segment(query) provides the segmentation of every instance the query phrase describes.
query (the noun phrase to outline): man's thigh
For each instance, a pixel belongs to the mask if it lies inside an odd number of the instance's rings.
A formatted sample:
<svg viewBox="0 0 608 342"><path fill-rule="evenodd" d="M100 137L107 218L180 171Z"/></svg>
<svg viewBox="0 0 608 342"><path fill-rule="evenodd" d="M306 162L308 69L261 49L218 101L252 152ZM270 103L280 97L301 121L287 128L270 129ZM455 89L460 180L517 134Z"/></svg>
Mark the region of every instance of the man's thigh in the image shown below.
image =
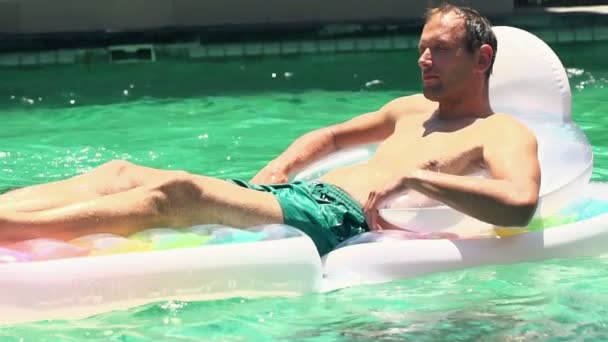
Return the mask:
<svg viewBox="0 0 608 342"><path fill-rule="evenodd" d="M283 223L283 215L281 207L275 195L269 192L250 189L225 180L204 176L183 173L170 180L162 182L163 192L168 193L168 199L173 213L187 220L186 224L197 224L214 223L243 228L261 224ZM171 187L179 190L172 193Z"/></svg>

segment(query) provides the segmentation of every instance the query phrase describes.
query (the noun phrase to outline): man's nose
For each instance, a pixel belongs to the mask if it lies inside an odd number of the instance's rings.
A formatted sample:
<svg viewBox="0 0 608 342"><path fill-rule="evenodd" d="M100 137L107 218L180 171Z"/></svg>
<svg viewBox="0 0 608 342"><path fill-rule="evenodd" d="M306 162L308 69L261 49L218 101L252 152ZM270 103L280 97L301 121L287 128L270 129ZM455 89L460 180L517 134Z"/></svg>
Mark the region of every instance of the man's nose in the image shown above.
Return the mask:
<svg viewBox="0 0 608 342"><path fill-rule="evenodd" d="M427 49L423 50L418 60L419 65L422 69L426 69L432 66L432 62L431 53L429 48L425 48Z"/></svg>

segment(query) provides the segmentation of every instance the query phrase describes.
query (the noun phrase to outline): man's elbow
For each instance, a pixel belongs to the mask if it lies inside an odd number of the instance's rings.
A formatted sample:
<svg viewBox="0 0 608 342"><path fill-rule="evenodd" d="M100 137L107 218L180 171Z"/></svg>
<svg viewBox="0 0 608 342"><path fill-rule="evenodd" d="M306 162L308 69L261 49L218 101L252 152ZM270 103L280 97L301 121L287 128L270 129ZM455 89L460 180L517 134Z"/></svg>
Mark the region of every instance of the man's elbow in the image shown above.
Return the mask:
<svg viewBox="0 0 608 342"><path fill-rule="evenodd" d="M539 198L537 193L521 193L515 196L512 196L508 204L509 210L506 210L509 214L504 217L505 221L502 225L507 226L524 227L529 224L535 213L539 202Z"/></svg>

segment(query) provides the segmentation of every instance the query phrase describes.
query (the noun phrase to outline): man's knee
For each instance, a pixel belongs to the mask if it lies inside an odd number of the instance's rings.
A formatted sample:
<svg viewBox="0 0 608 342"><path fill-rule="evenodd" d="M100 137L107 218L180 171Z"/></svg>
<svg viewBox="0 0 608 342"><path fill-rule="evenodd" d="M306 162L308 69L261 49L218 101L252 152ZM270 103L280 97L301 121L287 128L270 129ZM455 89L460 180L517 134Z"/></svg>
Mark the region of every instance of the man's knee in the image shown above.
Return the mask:
<svg viewBox="0 0 608 342"><path fill-rule="evenodd" d="M95 169L94 171L99 174L103 174L104 176L113 177L119 177L125 174L132 169L136 168L136 165L128 161L122 160L112 160L105 163Z"/></svg>
<svg viewBox="0 0 608 342"><path fill-rule="evenodd" d="M142 179L144 179L144 175L139 166L130 162L122 160L114 160L106 163L93 170L89 175L93 180L92 184L96 184L96 190L99 195L106 195L129 190L142 185Z"/></svg>

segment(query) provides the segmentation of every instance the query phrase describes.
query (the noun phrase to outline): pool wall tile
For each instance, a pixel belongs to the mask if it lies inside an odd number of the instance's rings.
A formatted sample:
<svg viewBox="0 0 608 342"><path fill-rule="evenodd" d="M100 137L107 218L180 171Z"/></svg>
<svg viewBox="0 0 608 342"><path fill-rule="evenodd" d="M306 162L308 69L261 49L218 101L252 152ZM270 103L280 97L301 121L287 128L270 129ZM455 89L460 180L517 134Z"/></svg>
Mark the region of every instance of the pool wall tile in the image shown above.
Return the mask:
<svg viewBox="0 0 608 342"><path fill-rule="evenodd" d="M190 58L203 58L208 56L207 49L205 46L199 46L197 47L190 47L192 48L188 49Z"/></svg>
<svg viewBox="0 0 608 342"><path fill-rule="evenodd" d="M276 42L265 42L262 44L263 50L263 54L266 55L279 55L281 50L280 43Z"/></svg>
<svg viewBox="0 0 608 342"><path fill-rule="evenodd" d="M226 55L226 51L224 46L220 45L210 45L208 46L207 47L207 55L210 57L225 57Z"/></svg>
<svg viewBox="0 0 608 342"><path fill-rule="evenodd" d="M284 41L280 43L280 53L281 55L292 54L296 54L300 53L300 46L299 42L295 41Z"/></svg>
<svg viewBox="0 0 608 342"><path fill-rule="evenodd" d="M404 49L408 49L414 45L410 45L410 40L406 37L402 37L396 36L398 37L394 37L393 41L393 45L395 49L400 49L400 50Z"/></svg>
<svg viewBox="0 0 608 342"><path fill-rule="evenodd" d="M69 50L59 50L57 53L57 62L61 64L68 64L75 63L76 59L75 51Z"/></svg>
<svg viewBox="0 0 608 342"><path fill-rule="evenodd" d="M244 54L244 48L243 44L240 44L237 43L233 44L228 44L224 45L225 55L226 56L230 56L234 57L243 56Z"/></svg>
<svg viewBox="0 0 608 342"><path fill-rule="evenodd" d="M303 53L318 53L319 51L319 43L316 41L312 41L309 40L305 41L301 41L300 44L300 51Z"/></svg>
<svg viewBox="0 0 608 342"><path fill-rule="evenodd" d="M374 39L374 43L373 46L374 50L389 50L392 48L391 39L387 37L382 37L380 38Z"/></svg>
<svg viewBox="0 0 608 342"><path fill-rule="evenodd" d="M263 46L261 43L257 42L253 42L249 43L244 44L244 55L249 56L258 56L263 54Z"/></svg>
<svg viewBox="0 0 608 342"><path fill-rule="evenodd" d="M564 29L566 30L561 30L557 32L557 42L562 43L574 42L576 41L576 37L574 31L570 29Z"/></svg>
<svg viewBox="0 0 608 342"><path fill-rule="evenodd" d="M20 65L23 66L32 66L39 65L39 61L38 56L37 54L22 54L20 58Z"/></svg>
<svg viewBox="0 0 608 342"><path fill-rule="evenodd" d="M549 29L545 29L543 30L539 30L534 32L538 37L547 43L555 43L557 40L557 33L555 30Z"/></svg>
<svg viewBox="0 0 608 342"><path fill-rule="evenodd" d="M56 52L52 51L50 52L42 52L38 54L38 64L42 65L55 64L57 63L57 56Z"/></svg>
<svg viewBox="0 0 608 342"><path fill-rule="evenodd" d="M371 51L373 48L373 39L371 38L360 38L355 41L355 50L360 51Z"/></svg>
<svg viewBox="0 0 608 342"><path fill-rule="evenodd" d="M608 39L608 26L596 26L598 27L594 27L594 39L600 41L607 41Z"/></svg>
<svg viewBox="0 0 608 342"><path fill-rule="evenodd" d="M576 39L576 41L581 42L590 42L594 40L593 31L592 27L579 27L574 30Z"/></svg>
<svg viewBox="0 0 608 342"><path fill-rule="evenodd" d="M20 55L17 53L8 53L10 54L6 54L0 55L0 66L11 66L9 67L19 66L20 62Z"/></svg>

